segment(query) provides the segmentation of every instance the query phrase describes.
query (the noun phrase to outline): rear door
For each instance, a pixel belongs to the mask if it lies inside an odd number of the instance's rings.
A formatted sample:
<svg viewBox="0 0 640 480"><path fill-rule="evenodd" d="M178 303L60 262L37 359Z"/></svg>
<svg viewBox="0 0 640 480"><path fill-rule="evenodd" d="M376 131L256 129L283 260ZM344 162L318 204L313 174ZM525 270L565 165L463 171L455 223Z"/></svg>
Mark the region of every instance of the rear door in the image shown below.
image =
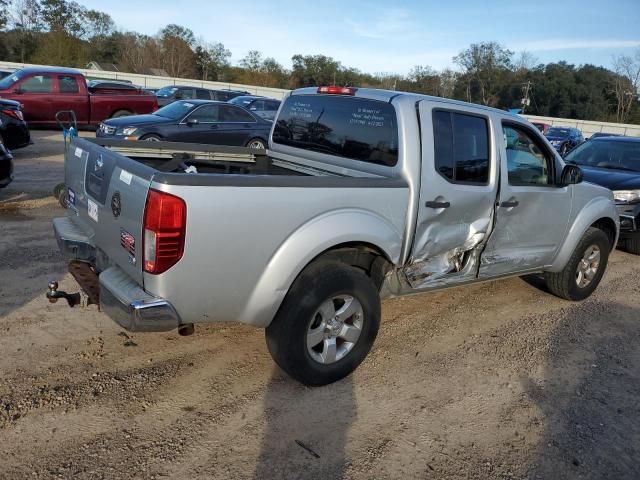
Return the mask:
<svg viewBox="0 0 640 480"><path fill-rule="evenodd" d="M77 76L71 75L56 75L56 86L55 91L52 95L51 100L53 107L56 112L66 110L73 110L79 123L84 124L89 123L89 100L88 95L81 86Z"/></svg>
<svg viewBox="0 0 640 480"><path fill-rule="evenodd" d="M258 130L258 122L251 114L241 107L230 105L220 105L220 122L219 127L220 139L224 145L239 146L244 146L252 137L261 136L266 140L266 133Z"/></svg>
<svg viewBox="0 0 640 480"><path fill-rule="evenodd" d="M515 122L503 121L501 128L503 135L500 143L502 170L500 193L496 215L495 228L483 253L480 271L481 278L539 269L551 263L565 236L571 212L571 196L570 187L556 187L555 177L560 174L557 170L555 156L536 130L526 125Z"/></svg>
<svg viewBox="0 0 640 480"><path fill-rule="evenodd" d="M440 282L456 283L475 278L479 261L479 254L491 228L497 192L497 159L491 118L475 110L461 106L454 109L442 108L433 103L420 102L419 109L422 131L422 165L419 209L414 241L409 264L404 273L413 289L429 288Z"/></svg>
<svg viewBox="0 0 640 480"><path fill-rule="evenodd" d="M68 149L65 162L65 183L67 187L69 208L75 211L74 221L82 223L85 228L92 233L91 237L98 251L97 266L99 270L103 270L114 264L118 266L142 286L142 229L145 205L151 178L155 170L140 163L80 138L75 138Z"/></svg>

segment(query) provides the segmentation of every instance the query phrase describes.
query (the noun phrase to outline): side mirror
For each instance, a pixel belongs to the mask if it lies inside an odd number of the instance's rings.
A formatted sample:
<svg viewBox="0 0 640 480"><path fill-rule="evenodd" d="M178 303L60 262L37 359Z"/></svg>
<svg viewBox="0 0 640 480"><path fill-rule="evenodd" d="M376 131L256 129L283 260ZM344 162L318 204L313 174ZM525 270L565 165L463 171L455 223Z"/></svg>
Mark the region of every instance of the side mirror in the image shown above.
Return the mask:
<svg viewBox="0 0 640 480"><path fill-rule="evenodd" d="M13 90L14 95L15 94L20 94L24 93L24 90L22 88L18 87Z"/></svg>
<svg viewBox="0 0 640 480"><path fill-rule="evenodd" d="M199 120L195 118L189 118L188 120L187 118L186 124L191 127L199 124Z"/></svg>
<svg viewBox="0 0 640 480"><path fill-rule="evenodd" d="M571 164L568 164L564 166L561 174L559 186L564 186L581 183L583 180L583 173L579 166Z"/></svg>

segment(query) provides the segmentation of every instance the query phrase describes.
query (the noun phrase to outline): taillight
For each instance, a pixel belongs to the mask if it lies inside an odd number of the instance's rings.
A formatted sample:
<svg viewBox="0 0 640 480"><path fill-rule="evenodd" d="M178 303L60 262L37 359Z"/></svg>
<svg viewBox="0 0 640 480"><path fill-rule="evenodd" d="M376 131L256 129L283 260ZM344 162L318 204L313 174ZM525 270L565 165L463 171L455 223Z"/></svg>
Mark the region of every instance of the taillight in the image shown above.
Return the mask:
<svg viewBox="0 0 640 480"><path fill-rule="evenodd" d="M317 93L331 94L350 95L356 95L357 88L350 87L330 86L322 86L318 88Z"/></svg>
<svg viewBox="0 0 640 480"><path fill-rule="evenodd" d="M17 119L23 121L24 119L22 112L19 110L5 109L0 111L2 112L2 113Z"/></svg>
<svg viewBox="0 0 640 480"><path fill-rule="evenodd" d="M186 204L181 198L161 191L149 190L144 213L143 236L143 270L149 273L158 274L165 272L179 261L183 255L186 225Z"/></svg>

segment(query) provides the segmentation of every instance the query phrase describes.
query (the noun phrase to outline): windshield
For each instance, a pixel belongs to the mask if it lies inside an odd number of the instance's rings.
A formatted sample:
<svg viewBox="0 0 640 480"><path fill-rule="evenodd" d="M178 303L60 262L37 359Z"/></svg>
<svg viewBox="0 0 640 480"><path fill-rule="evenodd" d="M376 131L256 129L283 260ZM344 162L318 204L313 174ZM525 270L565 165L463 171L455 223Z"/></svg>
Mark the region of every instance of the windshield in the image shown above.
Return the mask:
<svg viewBox="0 0 640 480"><path fill-rule="evenodd" d="M0 89L6 89L10 88L10 87L24 76L22 72L22 71L19 70L13 73L0 80Z"/></svg>
<svg viewBox="0 0 640 480"><path fill-rule="evenodd" d="M177 87L163 87L156 92L156 96L160 97L165 98L171 97L178 89Z"/></svg>
<svg viewBox="0 0 640 480"><path fill-rule="evenodd" d="M235 104L237 105L246 106L250 104L254 99L255 98L239 96L230 100L229 103Z"/></svg>
<svg viewBox="0 0 640 480"><path fill-rule="evenodd" d="M548 136L552 136L563 137L569 136L569 129L552 127L548 131L546 135Z"/></svg>
<svg viewBox="0 0 640 480"><path fill-rule="evenodd" d="M161 108L154 113L156 115L175 120L183 118L195 105L191 103L184 101L178 101L170 104L166 106Z"/></svg>
<svg viewBox="0 0 640 480"><path fill-rule="evenodd" d="M566 162L584 166L635 171L640 172L640 142L632 141L604 140L586 142L582 144L569 153L565 158Z"/></svg>

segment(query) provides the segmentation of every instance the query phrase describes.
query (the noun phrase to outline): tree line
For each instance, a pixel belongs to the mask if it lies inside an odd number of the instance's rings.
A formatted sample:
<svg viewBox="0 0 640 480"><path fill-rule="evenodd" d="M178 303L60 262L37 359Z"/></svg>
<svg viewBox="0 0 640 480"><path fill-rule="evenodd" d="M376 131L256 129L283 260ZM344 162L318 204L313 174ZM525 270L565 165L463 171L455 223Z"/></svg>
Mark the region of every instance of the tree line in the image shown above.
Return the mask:
<svg viewBox="0 0 640 480"><path fill-rule="evenodd" d="M483 42L470 45L451 60L457 68L438 71L428 66L416 66L405 74L383 72L367 73L345 65L331 57L323 55L293 55L290 69L257 50L250 51L234 65L231 61L232 53L220 42L208 42L186 27L170 23L152 36L117 29L113 20L107 13L87 8L71 0L0 0L0 60L25 63L45 64L83 68L91 61L116 64L124 72L142 73L149 68L164 69L170 76L282 88L329 84L394 89L458 99L500 108L523 108L525 113L546 116L640 124L640 105L637 97L640 84L640 47L633 56L619 55L612 58L612 69L588 64L576 66L565 62L543 64L527 52L515 53L497 42Z"/></svg>

